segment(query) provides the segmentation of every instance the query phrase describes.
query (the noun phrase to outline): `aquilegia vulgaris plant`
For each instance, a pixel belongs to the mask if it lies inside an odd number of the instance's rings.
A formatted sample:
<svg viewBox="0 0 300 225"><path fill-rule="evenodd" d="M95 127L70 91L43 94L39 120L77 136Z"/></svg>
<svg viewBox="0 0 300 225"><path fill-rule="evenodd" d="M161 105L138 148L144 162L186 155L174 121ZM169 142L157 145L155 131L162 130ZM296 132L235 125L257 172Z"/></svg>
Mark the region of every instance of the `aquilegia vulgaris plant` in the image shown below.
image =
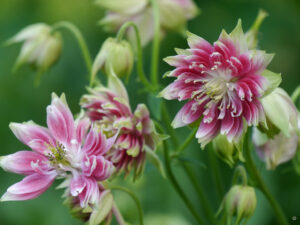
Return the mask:
<svg viewBox="0 0 300 225"><path fill-rule="evenodd" d="M115 222L119 225L129 224L120 211L113 190L117 189L128 193L137 204L138 210L136 217L139 225L144 225L143 211L135 192L117 183L132 177L134 181L147 175L146 164L149 160L171 184L193 217L193 225L246 224L252 217L260 200L256 195L256 190L260 190L269 202L279 225L288 225L289 221L280 205L273 196L264 181L252 157L253 150L266 164L266 168L274 170L277 166L293 159L294 170L299 173L300 169L299 151L299 136L300 132L299 111L295 104L300 94L300 89L297 89L291 98L280 86L281 74L272 72L267 69L274 56L258 48L258 30L267 13L261 10L250 29L244 33L241 18L230 34L223 30L216 42L210 43L196 34L186 31L187 21L194 18L199 11L192 0L97 0L96 4L105 10L106 16L99 22L108 31L117 32L116 36L107 38L93 61L83 36L77 27L71 23L65 21L50 25L39 23L27 26L6 43L24 42L16 63L16 69L25 64L32 65L37 72L39 81L40 75L50 69L60 57L63 43L61 29L68 29L78 41L90 76L89 85L79 101L81 111L74 115L69 108L64 93L59 97L53 93L51 104L47 107L46 128L31 121L23 123L10 123L9 127L15 135L28 149L0 157L0 166L6 171L24 175L23 180L9 187L1 197L1 201L17 201L33 199L45 192L56 179L61 180L60 188L64 189L64 202L73 216L90 225L108 225ZM189 164L201 164L200 159L191 159L184 157L187 148L194 139L198 139L198 152L201 148L208 152L213 163L205 169L213 171L217 186L221 186L222 177L218 168L216 156L230 166L233 178L231 183L225 187L219 187L221 198L219 202L212 204L206 195L195 174L197 170ZM167 57L163 60L171 66L170 71L161 76L158 70L160 43L170 29L186 36L188 46L184 49L175 48L177 55ZM143 86L142 90L132 90L137 94L147 95L147 102L142 102L133 107L130 103L130 97L126 88L135 64L137 76ZM185 173L185 178L190 181L199 198L199 208L195 204L172 169L172 165L181 166ZM144 71L143 48L152 41L152 50L149 75ZM169 104L166 100L184 101L172 122ZM186 138L176 133L179 127L189 127L190 135ZM163 87L160 78L166 78L167 86ZM165 163L161 162L159 154L163 154ZM169 152L169 146L175 149Z"/></svg>

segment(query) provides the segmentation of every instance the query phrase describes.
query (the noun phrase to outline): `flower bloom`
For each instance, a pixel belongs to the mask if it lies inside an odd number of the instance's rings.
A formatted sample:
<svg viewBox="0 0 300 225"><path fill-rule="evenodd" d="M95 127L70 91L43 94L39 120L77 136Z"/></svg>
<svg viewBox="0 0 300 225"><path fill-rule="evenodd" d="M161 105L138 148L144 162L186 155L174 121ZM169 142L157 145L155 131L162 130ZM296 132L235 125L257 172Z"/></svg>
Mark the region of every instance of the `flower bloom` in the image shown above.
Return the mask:
<svg viewBox="0 0 300 225"><path fill-rule="evenodd" d="M174 99L181 101L189 100L177 114L172 124L174 128L185 126L194 122L201 120L196 136L199 142L203 146L209 142L220 133L227 136L228 141L238 142L246 125L244 119L250 127L250 125L257 125L261 122L265 122L265 117L260 98L269 92L273 84L268 80L277 76L271 72L267 72L270 77L264 77L265 70L273 56L262 51L258 50L249 50L246 39L241 26L240 20L235 28L230 35L223 30L218 40L212 45L205 40L193 34L189 33L188 38L189 49L185 50L177 49L178 55L166 58L165 61L172 66L177 67L172 71L166 74L167 76L176 77L175 81L164 89L159 95L169 100Z"/></svg>
<svg viewBox="0 0 300 225"><path fill-rule="evenodd" d="M155 130L153 122L151 121L147 107L143 104L139 104L133 114L132 112L129 103L127 92L121 81L114 75L109 76L108 88L101 86L90 90L90 95L84 95L81 101L81 106L86 109L88 117L103 130L104 133L109 137L114 136L119 129L120 133L111 151L107 152L107 157L113 162L118 172L119 171L125 171L126 175L133 167L134 171L134 176L137 177L142 172L144 165L147 149L154 151L159 140L158 135Z"/></svg>
<svg viewBox="0 0 300 225"><path fill-rule="evenodd" d="M10 127L18 139L34 151L20 151L7 156L1 157L0 164L4 170L20 174L27 175L22 181L11 186L1 198L2 201L21 200L26 200L35 198L47 190L55 178L66 178L64 183L71 196L78 197L82 208L93 204L97 204L100 197L100 191L98 182L108 179L114 170L114 165L103 156L111 147L114 142L114 138L108 139L96 128L90 125L89 118L74 120L66 102L64 95L59 98L53 93L52 102L47 108L47 122L48 128L42 127L31 122L23 123L11 123Z"/></svg>
<svg viewBox="0 0 300 225"><path fill-rule="evenodd" d="M11 44L20 42L24 42L20 53L18 57L16 62L15 69L24 64L27 63L33 66L39 73L43 73L51 66L57 61L60 56L62 47L62 41L61 36L59 32L53 32L52 34L52 29L48 24L39 23L28 26L23 29L7 42L7 44Z"/></svg>
<svg viewBox="0 0 300 225"><path fill-rule="evenodd" d="M145 45L153 38L154 29L153 18L153 10L151 6L150 0L127 0L126 3L122 0L98 0L97 3L99 6L107 10L107 16L99 22L103 25L107 30L111 32L116 32L125 22L132 21L138 26L141 36L142 44ZM157 0L160 16L161 29L161 33L167 30L172 30L181 31L184 27L187 20L194 18L197 14L198 10L196 6L192 0ZM129 35L130 38L134 38L133 30L130 30Z"/></svg>

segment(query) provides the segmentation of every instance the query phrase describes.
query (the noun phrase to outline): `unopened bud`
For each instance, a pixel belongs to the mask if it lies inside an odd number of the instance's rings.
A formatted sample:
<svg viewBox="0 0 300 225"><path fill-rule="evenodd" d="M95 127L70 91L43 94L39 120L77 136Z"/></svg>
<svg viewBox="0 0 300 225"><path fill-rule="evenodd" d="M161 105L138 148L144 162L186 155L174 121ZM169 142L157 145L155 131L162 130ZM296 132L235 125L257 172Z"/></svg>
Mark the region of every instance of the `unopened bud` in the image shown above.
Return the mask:
<svg viewBox="0 0 300 225"><path fill-rule="evenodd" d="M19 42L24 42L19 55L16 62L15 66L15 70L25 63L29 64L41 74L43 73L51 66L57 61L60 56L62 47L62 41L61 36L59 32L52 32L52 27L42 23L31 25L23 29L11 39L7 41L7 44L11 44Z"/></svg>
<svg viewBox="0 0 300 225"><path fill-rule="evenodd" d="M219 158L229 165L231 167L233 167L237 160L241 160L241 161L245 160L243 158L242 152L237 148L237 145L232 142L229 142L226 136L224 135L219 135L213 140L213 144L215 152Z"/></svg>
<svg viewBox="0 0 300 225"><path fill-rule="evenodd" d="M224 199L223 206L227 216L227 223L230 224L233 219L233 217L236 217L236 221L235 224L239 224L243 219L248 220L253 214L256 208L257 201L256 198L255 189L252 187L244 185L234 185L229 191L226 195Z"/></svg>
<svg viewBox="0 0 300 225"><path fill-rule="evenodd" d="M130 43L124 40L120 41L113 38L108 38L103 44L93 64L92 72L94 77L101 68L106 74L110 74L112 69L115 74L119 77L129 76L131 74L134 63L134 55Z"/></svg>

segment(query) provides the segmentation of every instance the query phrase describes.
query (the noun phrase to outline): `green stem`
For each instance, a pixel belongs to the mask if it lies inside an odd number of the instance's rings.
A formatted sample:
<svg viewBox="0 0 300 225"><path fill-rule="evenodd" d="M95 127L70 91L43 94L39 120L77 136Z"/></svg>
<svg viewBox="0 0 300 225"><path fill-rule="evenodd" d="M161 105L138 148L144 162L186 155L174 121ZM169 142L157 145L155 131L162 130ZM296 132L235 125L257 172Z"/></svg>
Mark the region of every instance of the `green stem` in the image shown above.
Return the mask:
<svg viewBox="0 0 300 225"><path fill-rule="evenodd" d="M138 198L137 198L135 194L128 189L124 187L114 186L109 186L109 189L114 190L119 190L127 193L134 201L137 207L139 215L139 224L142 225L144 224L143 216L143 212L142 207L140 203Z"/></svg>
<svg viewBox="0 0 300 225"><path fill-rule="evenodd" d="M115 203L113 203L113 207L112 208L113 214L114 214L117 221L118 225L126 225L126 223L119 209Z"/></svg>
<svg viewBox="0 0 300 225"><path fill-rule="evenodd" d="M86 66L90 76L90 86L92 85L94 81L92 79L92 60L91 55L88 48L85 40L82 34L78 28L73 24L67 21L62 21L53 25L52 32L53 32L58 29L63 28L64 28L71 32L74 36L78 43L82 53Z"/></svg>
<svg viewBox="0 0 300 225"><path fill-rule="evenodd" d="M300 95L300 86L298 86L294 91L291 97L294 103L296 104L296 102L298 98Z"/></svg>
<svg viewBox="0 0 300 225"><path fill-rule="evenodd" d="M166 167L166 171L171 182L171 183L178 194L184 202L187 207L199 225L205 225L205 224L199 215L198 215L196 210L184 192L178 183L172 171L171 166L171 158L170 160L168 145L166 141L163 142L164 155Z"/></svg>
<svg viewBox="0 0 300 225"><path fill-rule="evenodd" d="M154 91L154 88L148 80L145 74L143 67L143 53L141 44L141 40L138 28L135 23L130 21L122 25L122 27L120 28L116 38L120 42L123 38L128 28L131 27L134 29L136 35L137 47L137 69L138 75L141 81L146 88L147 89L151 91L151 92Z"/></svg>
<svg viewBox="0 0 300 225"><path fill-rule="evenodd" d="M174 129L171 125L171 120L169 114L169 113L166 106L164 100L162 103L162 116L164 123L165 121L167 131L171 138L171 139L177 149L178 144L179 146L178 139L176 133Z"/></svg>
<svg viewBox="0 0 300 225"><path fill-rule="evenodd" d="M251 154L251 148L249 147L249 143L248 136L246 136L245 139L245 157L248 168L251 172L252 177L256 182L257 186L263 193L269 202L272 207L277 218L279 223L282 225L289 225L289 224L285 216L283 211L280 206L274 198L264 182L261 176L256 167Z"/></svg>
<svg viewBox="0 0 300 225"><path fill-rule="evenodd" d="M233 180L232 183L233 185L237 183L239 178L241 178L242 182L242 183L244 186L247 185L248 181L247 183L247 174L245 168L243 166L239 165L240 166L237 166L234 172Z"/></svg>
<svg viewBox="0 0 300 225"><path fill-rule="evenodd" d="M155 87L156 89L158 85L158 69L159 59L160 39L160 18L159 11L158 0L151 0L151 4L153 9L154 23L154 36L152 50L151 70L151 81Z"/></svg>
<svg viewBox="0 0 300 225"><path fill-rule="evenodd" d="M218 194L220 199L224 199L223 198L225 194L224 185L222 181L220 171L220 167L215 154L212 148L213 147L209 147L208 152L211 166L212 170L212 176L214 180L214 182L216 186ZM209 146L211 146L210 144Z"/></svg>
<svg viewBox="0 0 300 225"><path fill-rule="evenodd" d="M179 156L180 156L180 155L186 148L191 142L193 140L194 140L196 132L197 132L198 128L197 128L195 129L194 129L186 139L182 145L171 155L171 158L175 158Z"/></svg>
<svg viewBox="0 0 300 225"><path fill-rule="evenodd" d="M217 222L210 204L205 195L203 192L202 188L193 172L186 163L182 163L183 168L188 177L193 185L198 195L199 199L200 203L201 202L205 215L207 215L209 221L211 225L217 225Z"/></svg>

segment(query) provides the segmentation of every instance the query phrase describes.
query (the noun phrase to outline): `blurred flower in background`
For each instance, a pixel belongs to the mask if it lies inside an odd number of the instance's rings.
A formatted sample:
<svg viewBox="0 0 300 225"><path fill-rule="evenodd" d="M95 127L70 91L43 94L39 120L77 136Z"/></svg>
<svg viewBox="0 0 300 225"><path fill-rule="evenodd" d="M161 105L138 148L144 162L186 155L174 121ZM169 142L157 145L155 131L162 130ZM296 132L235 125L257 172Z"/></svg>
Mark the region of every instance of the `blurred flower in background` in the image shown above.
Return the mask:
<svg viewBox="0 0 300 225"><path fill-rule="evenodd" d="M150 0L128 0L125 2L122 0L97 0L96 4L108 11L107 14L100 22L101 26L102 24L106 30L110 32L117 32L118 30L125 22L132 21L137 24L141 37L142 44L144 46L152 40L154 32L154 28L153 13L152 4ZM159 10L160 18L161 35L163 35L164 31L171 30L182 32L184 29L187 21L193 18L197 15L198 11L196 6L192 0L157 0ZM130 38L134 40L134 35L133 30L129 30L128 34Z"/></svg>
<svg viewBox="0 0 300 225"><path fill-rule="evenodd" d="M45 72L57 61L60 56L62 47L62 41L60 33L56 31L52 33L52 29L49 25L41 23L37 23L26 27L5 43L8 45L20 42L24 42L19 55L15 64L14 70L16 71L19 67L26 63L32 66L38 73L37 81L39 80L39 76Z"/></svg>

